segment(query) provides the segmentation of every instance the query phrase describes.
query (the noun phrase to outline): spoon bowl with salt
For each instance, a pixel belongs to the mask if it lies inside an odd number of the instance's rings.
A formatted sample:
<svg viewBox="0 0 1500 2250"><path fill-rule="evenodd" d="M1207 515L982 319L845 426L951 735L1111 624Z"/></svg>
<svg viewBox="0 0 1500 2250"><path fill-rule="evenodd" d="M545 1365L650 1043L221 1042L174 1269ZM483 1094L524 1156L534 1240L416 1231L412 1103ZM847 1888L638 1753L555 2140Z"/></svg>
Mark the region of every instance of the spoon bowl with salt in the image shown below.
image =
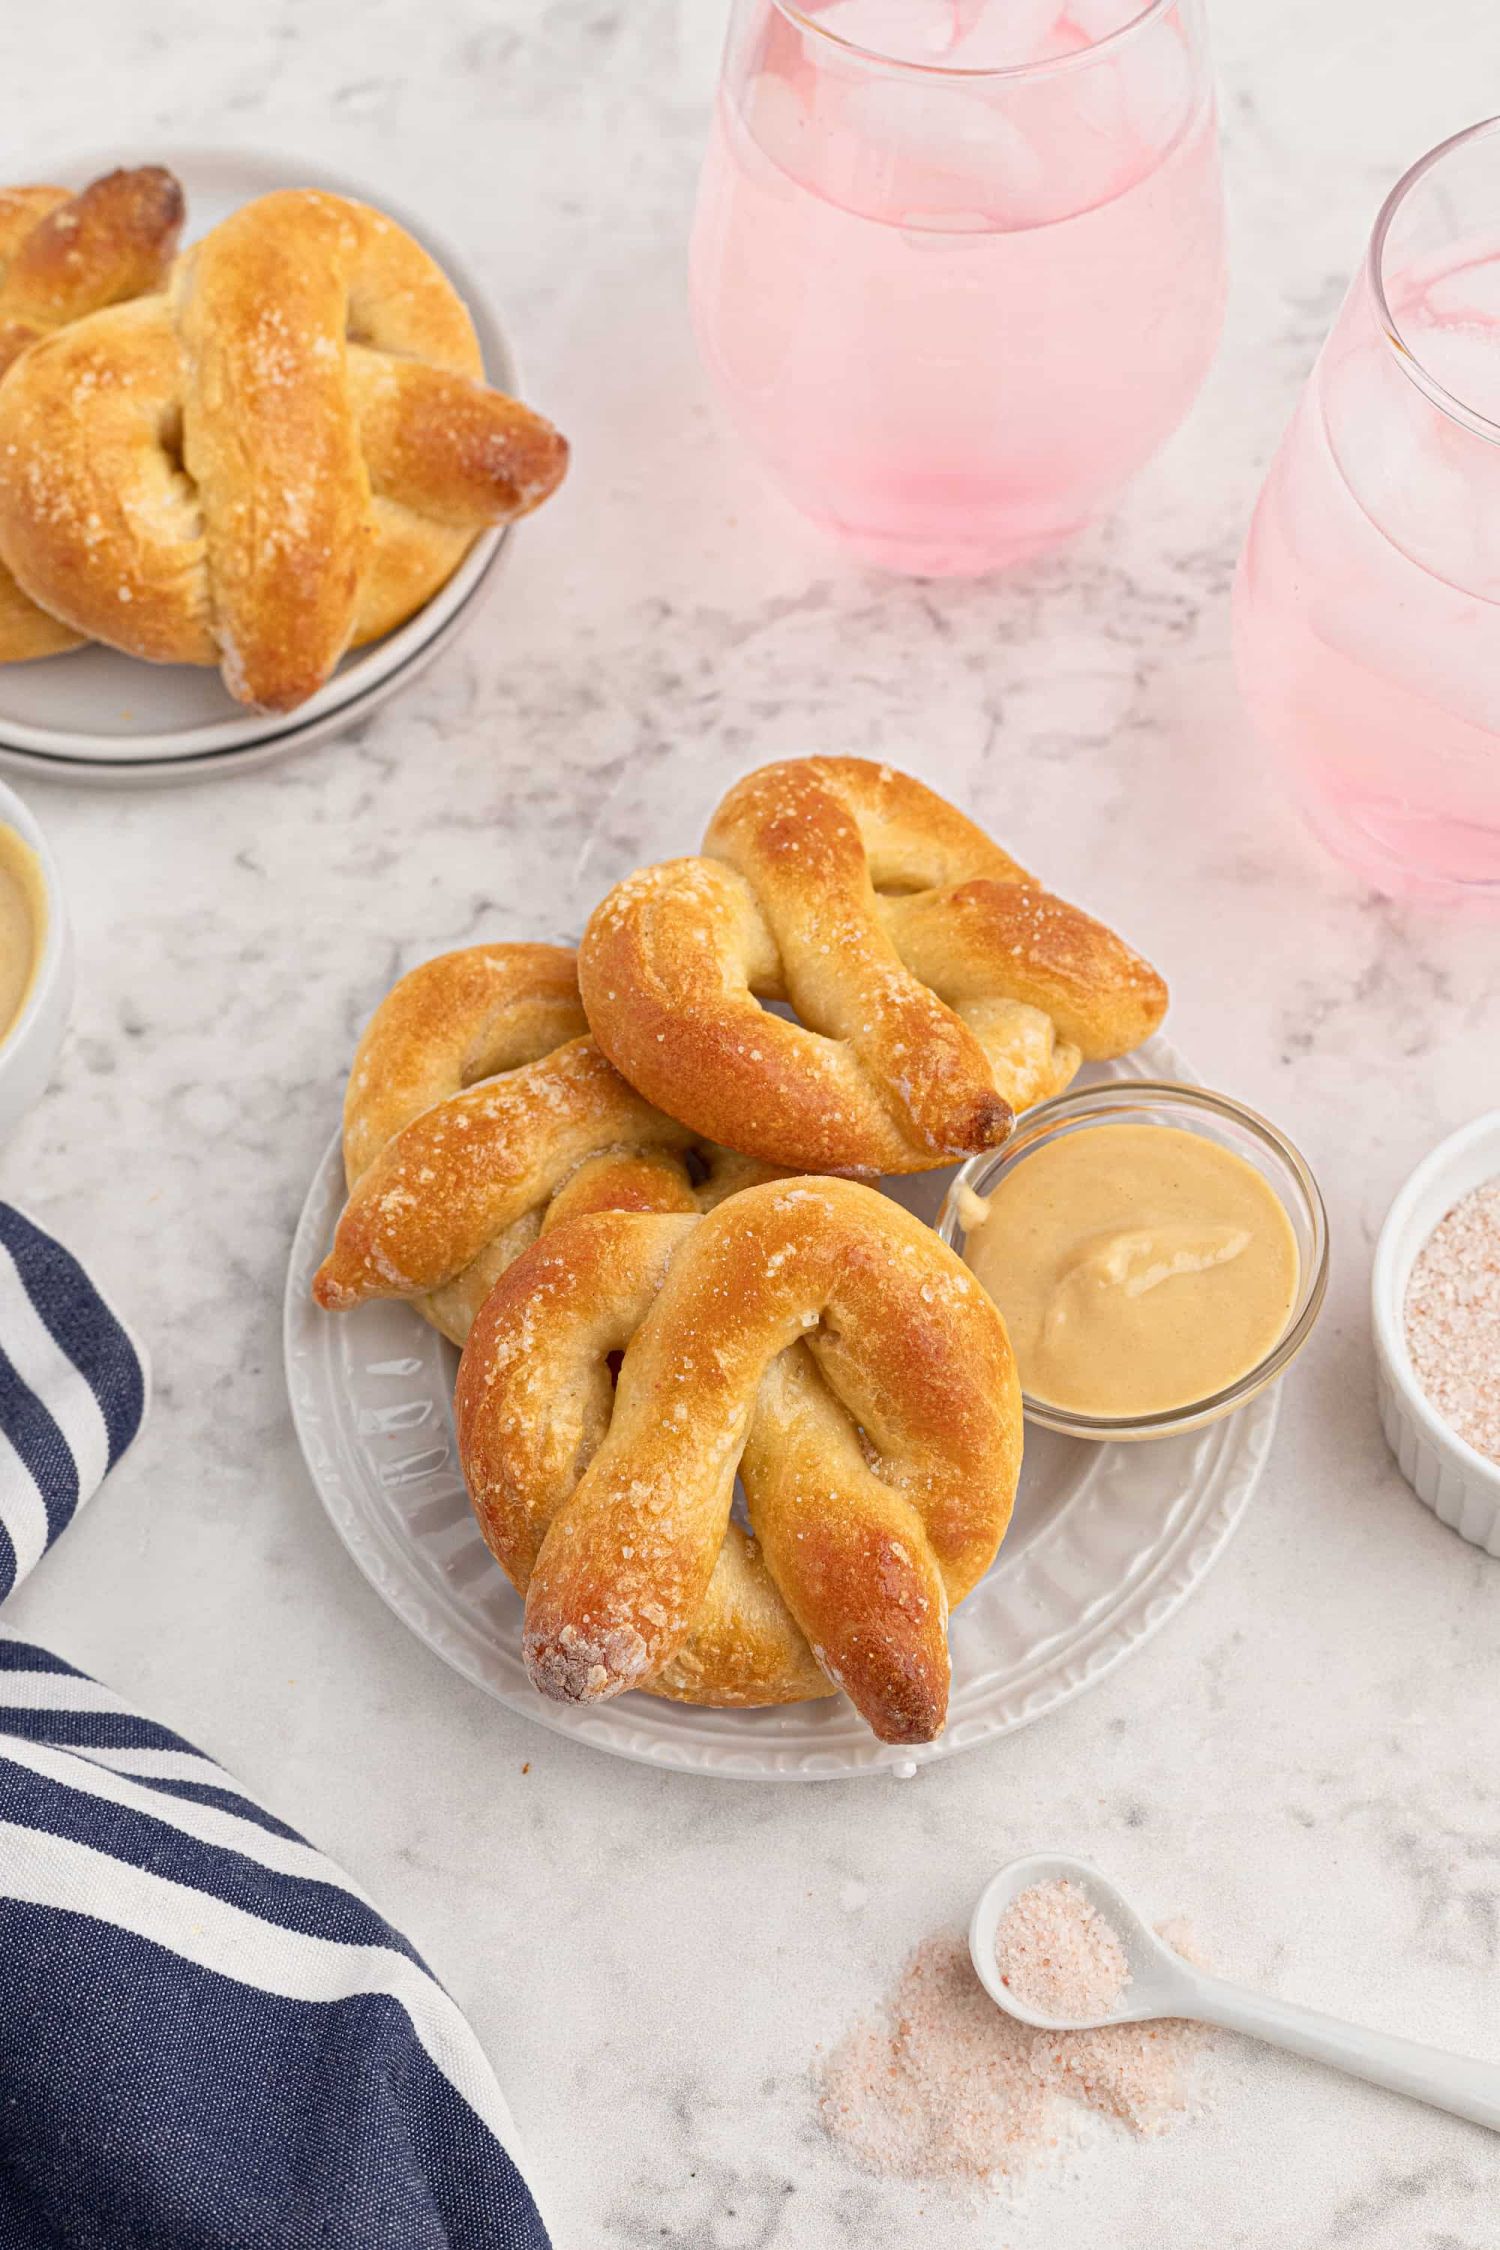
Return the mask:
<svg viewBox="0 0 1500 2250"><path fill-rule="evenodd" d="M974 1969L987 1994L1014 2019L1043 2032L1076 2032L1167 2018L1198 2020L1258 2039L1500 2132L1500 2065L1367 2029L1228 1982L1199 1969L1160 1938L1125 1894L1085 1860L1048 1852L1012 1861L985 1885L970 1921L969 1944Z"/></svg>

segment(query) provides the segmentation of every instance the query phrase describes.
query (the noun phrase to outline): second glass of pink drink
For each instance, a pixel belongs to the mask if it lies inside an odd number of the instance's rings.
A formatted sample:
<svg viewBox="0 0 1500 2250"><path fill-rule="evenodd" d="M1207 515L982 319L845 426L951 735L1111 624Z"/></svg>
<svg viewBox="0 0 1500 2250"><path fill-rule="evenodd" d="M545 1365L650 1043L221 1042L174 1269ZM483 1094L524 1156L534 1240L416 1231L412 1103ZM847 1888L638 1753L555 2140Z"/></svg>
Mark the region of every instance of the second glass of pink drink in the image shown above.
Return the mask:
<svg viewBox="0 0 1500 2250"><path fill-rule="evenodd" d="M1236 585L1236 653L1242 688L1269 753L1321 837L1382 889L1500 901L1500 119L1458 136L1424 158L1394 189L1263 489Z"/></svg>
<svg viewBox="0 0 1500 2250"><path fill-rule="evenodd" d="M773 478L803 511L870 561L914 574L978 574L1055 544L1101 512L1184 416L1215 353L1224 293L1223 223L1215 119L1199 0L863 0L736 0L692 247L694 310L702 354L732 414Z"/></svg>

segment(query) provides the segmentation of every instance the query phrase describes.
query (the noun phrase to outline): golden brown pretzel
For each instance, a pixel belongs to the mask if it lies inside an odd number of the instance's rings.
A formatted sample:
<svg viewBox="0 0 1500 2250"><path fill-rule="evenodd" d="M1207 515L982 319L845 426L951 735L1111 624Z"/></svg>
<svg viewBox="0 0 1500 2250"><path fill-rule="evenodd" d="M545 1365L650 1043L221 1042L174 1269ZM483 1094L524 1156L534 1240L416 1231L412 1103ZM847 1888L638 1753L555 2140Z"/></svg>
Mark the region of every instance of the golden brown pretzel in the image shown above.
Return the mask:
<svg viewBox="0 0 1500 2250"><path fill-rule="evenodd" d="M969 820L920 783L885 766L850 758L810 758L762 768L732 788L712 819L702 856L649 868L623 881L594 912L579 952L580 984L591 1028L608 1058L646 1097L707 1134L771 1161L804 1169L871 1174L928 1170L1003 1141L1018 1110L1062 1090L1084 1059L1122 1054L1160 1023L1168 995L1155 971L1109 930L1047 892ZM759 1001L790 999L799 1023L764 1012Z"/></svg>
<svg viewBox="0 0 1500 2250"><path fill-rule="evenodd" d="M483 384L480 351L467 312L446 277L413 239L373 209L318 191L284 191L246 205L178 260L165 293L96 314L31 348L0 388L0 555L26 593L73 628L147 660L221 666L228 689L243 703L288 710L316 691L347 648L390 631L445 583L481 529L528 513L558 485L566 464L566 444L542 418Z"/></svg>
<svg viewBox="0 0 1500 2250"><path fill-rule="evenodd" d="M769 1176L768 1168L702 1145L692 1131L652 1109L607 1063L586 1031L572 951L542 944L492 944L445 954L401 978L374 1015L358 1047L345 1101L344 1150L350 1197L313 1290L325 1309L346 1308L372 1297L408 1297L439 1330L460 1343L497 1274L544 1229L562 1218L602 1209L698 1213L741 1186Z"/></svg>
<svg viewBox="0 0 1500 2250"><path fill-rule="evenodd" d="M952 1251L903 1208L866 1186L814 1176L748 1188L701 1220L624 1214L578 1219L550 1233L510 1266L480 1311L461 1362L456 1401L462 1467L485 1539L526 1600L524 1652L534 1683L551 1699L586 1704L634 1687L682 1701L736 1706L791 1701L843 1688L882 1741L925 1742L940 1733L947 1712L949 1612L989 1568L1009 1522L1021 1456L1021 1399L1008 1340L997 1309ZM737 1469L744 1480L751 1535L730 1520Z"/></svg>
<svg viewBox="0 0 1500 2250"><path fill-rule="evenodd" d="M0 191L0 374L33 341L94 311L159 289L170 267L183 223L184 203L180 185L168 170L153 166L105 174L76 195L56 187L26 187Z"/></svg>
<svg viewBox="0 0 1500 2250"><path fill-rule="evenodd" d="M171 173L157 166L111 172L75 195L63 188L40 186L0 190L0 376L37 339L98 309L159 289L172 262L185 213L181 188ZM32 602L0 567L0 662L24 661L77 647L82 637Z"/></svg>

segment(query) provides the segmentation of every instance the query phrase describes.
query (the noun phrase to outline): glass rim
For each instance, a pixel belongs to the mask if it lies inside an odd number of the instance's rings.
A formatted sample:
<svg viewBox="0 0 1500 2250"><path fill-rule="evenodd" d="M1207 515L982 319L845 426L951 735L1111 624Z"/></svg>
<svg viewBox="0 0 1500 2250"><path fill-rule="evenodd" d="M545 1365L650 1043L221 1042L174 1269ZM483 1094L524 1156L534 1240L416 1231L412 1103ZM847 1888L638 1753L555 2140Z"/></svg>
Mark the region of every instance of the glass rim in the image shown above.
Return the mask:
<svg viewBox="0 0 1500 2250"><path fill-rule="evenodd" d="M1446 416L1489 442L1500 443L1500 423L1470 405L1433 376L1403 333L1391 309L1385 286L1384 257L1390 231L1410 192L1455 151L1478 139L1500 133L1500 115L1495 115L1451 135L1431 148L1405 171L1386 196L1375 221L1366 255L1365 274L1385 338L1407 378Z"/></svg>
<svg viewBox="0 0 1500 2250"><path fill-rule="evenodd" d="M968 1159L949 1186L935 1226L941 1238L961 1257L962 1191L983 1195L982 1180L1072 1122L1108 1119L1109 1110L1135 1106L1170 1107L1236 1124L1278 1159L1294 1182L1312 1244L1292 1313L1274 1344L1252 1368L1218 1391L1179 1406L1133 1416L1091 1416L1022 1394L1026 1422L1066 1435L1097 1441L1129 1441L1179 1435L1212 1423L1237 1410L1279 1379L1307 1343L1324 1304L1329 1276L1329 1232L1326 1208L1315 1174L1295 1144L1265 1116L1231 1096L1185 1081L1119 1078L1072 1090L1023 1112L1010 1139L997 1148Z"/></svg>
<svg viewBox="0 0 1500 2250"><path fill-rule="evenodd" d="M894 56L852 40L824 25L793 0L770 0L771 5L786 21L859 60L889 69L950 81L1025 80L1063 71L1087 64L1098 55L1132 37L1148 23L1184 4L1184 0L1144 0L1130 20L1072 53L1031 62L987 65L961 65Z"/></svg>

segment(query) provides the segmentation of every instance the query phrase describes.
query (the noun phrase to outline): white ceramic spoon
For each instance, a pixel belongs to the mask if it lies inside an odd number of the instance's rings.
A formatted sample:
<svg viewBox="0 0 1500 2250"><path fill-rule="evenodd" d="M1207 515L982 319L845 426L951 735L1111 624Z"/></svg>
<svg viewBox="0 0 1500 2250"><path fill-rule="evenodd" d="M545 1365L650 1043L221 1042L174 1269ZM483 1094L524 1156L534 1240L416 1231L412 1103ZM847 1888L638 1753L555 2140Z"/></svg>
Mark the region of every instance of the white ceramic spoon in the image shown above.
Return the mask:
<svg viewBox="0 0 1500 2250"><path fill-rule="evenodd" d="M1001 2008L1032 2028L1051 2031L1096 2029L1105 2021L1123 2023L1170 2017L1201 2020L1273 2044L1490 2128L1500 2131L1500 2065L1455 2055L1427 2045L1378 2033L1229 1983L1195 1968L1157 1936L1122 1892L1084 1860L1043 1853L1014 1861L992 1879L978 1901L970 1926L970 1952L982 1985ZM1063 2023L1028 2006L1001 1981L996 1958L997 1926L1010 1903L1029 1887L1061 1878L1074 1883L1113 1927L1126 1954L1131 1979L1116 2014L1106 2019Z"/></svg>

